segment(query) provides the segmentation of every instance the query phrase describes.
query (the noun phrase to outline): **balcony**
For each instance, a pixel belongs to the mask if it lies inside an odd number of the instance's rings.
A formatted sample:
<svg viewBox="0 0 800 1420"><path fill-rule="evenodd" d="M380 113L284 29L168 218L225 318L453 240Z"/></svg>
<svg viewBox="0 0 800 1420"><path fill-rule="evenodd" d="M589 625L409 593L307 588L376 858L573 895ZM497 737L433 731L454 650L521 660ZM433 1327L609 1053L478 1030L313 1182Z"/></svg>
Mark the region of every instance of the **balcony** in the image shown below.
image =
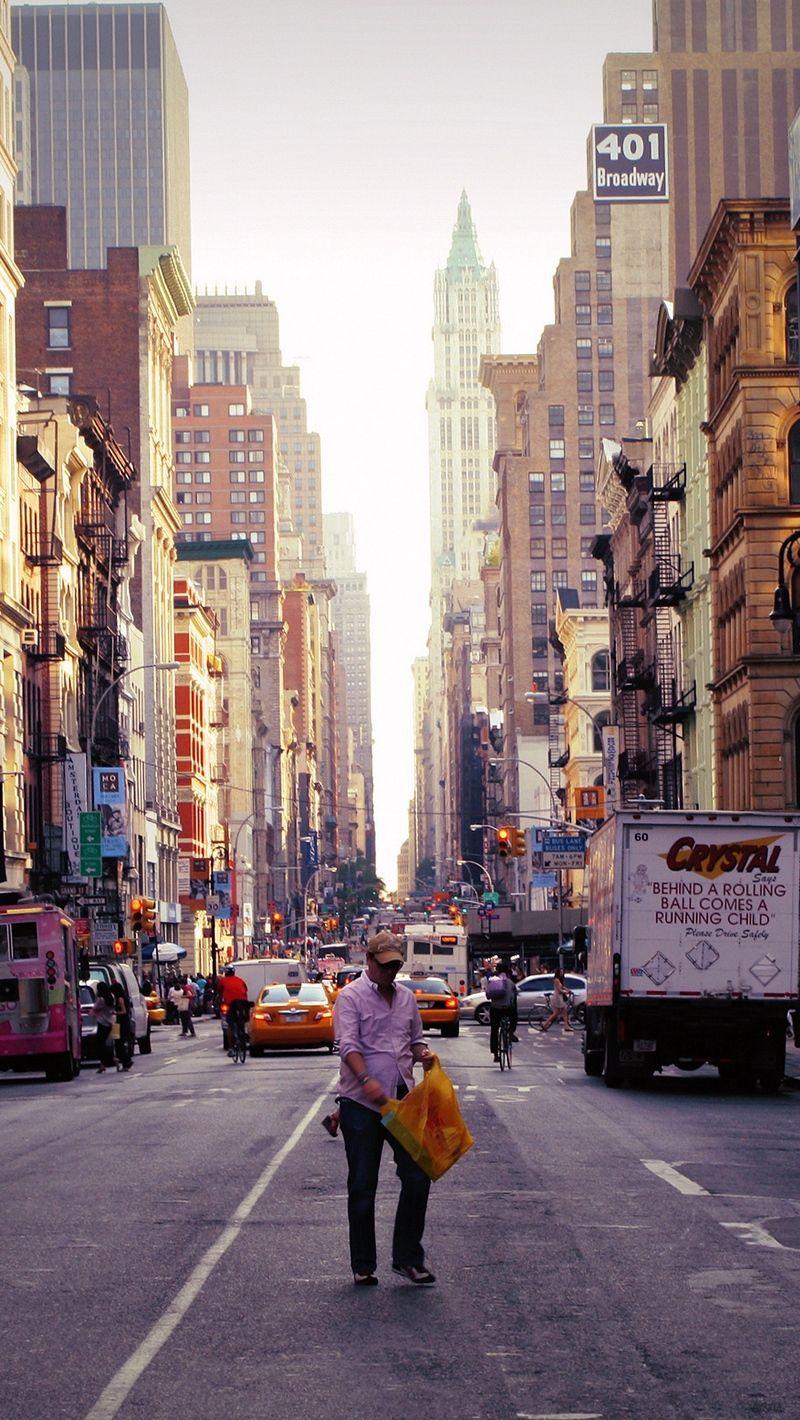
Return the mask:
<svg viewBox="0 0 800 1420"><path fill-rule="evenodd" d="M64 634L51 630L38 630L35 642L26 640L23 632L23 648L29 660L37 662L52 662L64 660L66 652L66 642Z"/></svg>
<svg viewBox="0 0 800 1420"><path fill-rule="evenodd" d="M67 756L67 744L66 737L62 735L44 735L36 732L24 750L26 756L41 763L48 762L53 763L65 761Z"/></svg>
<svg viewBox="0 0 800 1420"><path fill-rule="evenodd" d="M691 685L685 692L679 692L674 684L666 689L656 685L650 697L650 703L647 708L647 713L653 724L660 727L685 723L695 715L697 702L696 685L693 681Z"/></svg>
<svg viewBox="0 0 800 1420"><path fill-rule="evenodd" d="M653 465L650 471L652 482L650 497L652 502L674 502L681 501L685 497L687 476L685 463L681 465L664 464L660 465Z"/></svg>
<svg viewBox="0 0 800 1420"><path fill-rule="evenodd" d="M63 560L63 545L60 538L54 535L40 534L38 538L32 543L23 547L23 554L28 564L34 567L52 567L59 566Z"/></svg>
<svg viewBox="0 0 800 1420"><path fill-rule="evenodd" d="M229 727L229 710L223 707L219 707L212 710L209 725L211 729L223 729Z"/></svg>
<svg viewBox="0 0 800 1420"><path fill-rule="evenodd" d="M564 769L569 762L570 756L570 751L568 747L559 753L551 749L548 755L548 764L551 769Z"/></svg>
<svg viewBox="0 0 800 1420"><path fill-rule="evenodd" d="M681 573L679 557L664 561L653 569L648 580L648 601L651 607L677 607L686 597L693 584L694 578L694 562Z"/></svg>
<svg viewBox="0 0 800 1420"><path fill-rule="evenodd" d="M618 662L616 672L617 689L622 692L627 691L649 690L654 683L654 666L645 664L643 652L637 652L632 656L623 658Z"/></svg>
<svg viewBox="0 0 800 1420"><path fill-rule="evenodd" d="M646 589L644 584L637 579L628 584L624 593L620 591L620 584L616 583L614 601L616 606L623 607L643 608L646 604Z"/></svg>

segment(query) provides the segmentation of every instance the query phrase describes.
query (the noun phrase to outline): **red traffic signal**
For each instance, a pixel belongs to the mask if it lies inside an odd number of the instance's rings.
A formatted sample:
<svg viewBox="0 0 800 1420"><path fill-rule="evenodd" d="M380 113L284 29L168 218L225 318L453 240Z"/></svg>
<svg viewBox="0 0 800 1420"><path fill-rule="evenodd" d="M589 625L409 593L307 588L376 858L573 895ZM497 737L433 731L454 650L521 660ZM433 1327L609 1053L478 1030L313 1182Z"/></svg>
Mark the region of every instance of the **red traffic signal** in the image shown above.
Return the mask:
<svg viewBox="0 0 800 1420"><path fill-rule="evenodd" d="M502 858L506 858L512 854L513 848L513 841L512 837L513 831L510 827L504 826L497 830L497 849L498 855Z"/></svg>

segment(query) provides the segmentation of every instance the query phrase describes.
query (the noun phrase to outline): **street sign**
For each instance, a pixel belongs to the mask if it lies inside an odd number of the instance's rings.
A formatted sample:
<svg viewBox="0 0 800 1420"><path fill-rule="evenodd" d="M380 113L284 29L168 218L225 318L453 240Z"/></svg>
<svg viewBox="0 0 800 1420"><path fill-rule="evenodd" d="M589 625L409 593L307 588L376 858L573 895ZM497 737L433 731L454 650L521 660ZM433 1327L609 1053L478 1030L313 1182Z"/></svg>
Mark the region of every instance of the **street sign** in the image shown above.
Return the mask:
<svg viewBox="0 0 800 1420"><path fill-rule="evenodd" d="M482 900L485 905L499 906L499 893L492 891L490 892L484 892L483 895Z"/></svg>
<svg viewBox="0 0 800 1420"><path fill-rule="evenodd" d="M584 867L585 857L585 850L583 838L573 834L552 833L544 831L542 838L541 865L544 870L561 869L578 869Z"/></svg>
<svg viewBox="0 0 800 1420"><path fill-rule="evenodd" d="M666 124L603 124L592 128L593 172L593 194L595 201L612 202L661 202L669 199Z"/></svg>
<svg viewBox="0 0 800 1420"><path fill-rule="evenodd" d="M101 840L102 836L101 817L100 812L80 812L80 868L82 875L89 877L100 877L102 873L102 861Z"/></svg>
<svg viewBox="0 0 800 1420"><path fill-rule="evenodd" d="M83 907L104 906L106 902L106 897L105 893L98 893L96 894L81 894L77 900L79 906Z"/></svg>
<svg viewBox="0 0 800 1420"><path fill-rule="evenodd" d="M91 930L92 942L95 947L102 946L110 946L117 938L117 925L115 921L102 920L104 921L93 921Z"/></svg>

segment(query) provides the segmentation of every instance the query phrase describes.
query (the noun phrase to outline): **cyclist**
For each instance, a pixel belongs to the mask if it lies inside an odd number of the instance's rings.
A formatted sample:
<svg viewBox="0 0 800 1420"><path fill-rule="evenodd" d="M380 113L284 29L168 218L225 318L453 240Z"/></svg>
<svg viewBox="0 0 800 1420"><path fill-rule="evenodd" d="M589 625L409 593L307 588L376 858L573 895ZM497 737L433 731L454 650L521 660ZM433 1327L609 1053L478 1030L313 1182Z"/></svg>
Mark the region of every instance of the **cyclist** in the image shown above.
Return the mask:
<svg viewBox="0 0 800 1420"><path fill-rule="evenodd" d="M222 1020L223 1048L230 1051L231 1040L228 1027L231 1019L231 1008L235 1002L247 1002L248 990L245 981L235 973L235 969L231 966L227 966L219 985L219 995L220 1005L223 1009ZM241 1006L237 1010L241 1013Z"/></svg>
<svg viewBox="0 0 800 1420"><path fill-rule="evenodd" d="M492 975L488 978L485 989L490 1011L490 1051L495 1062L499 1057L498 1051L500 1023L504 1016L508 1018L513 1040L516 1023L516 1006L517 988L510 975L509 964L500 960L495 967Z"/></svg>

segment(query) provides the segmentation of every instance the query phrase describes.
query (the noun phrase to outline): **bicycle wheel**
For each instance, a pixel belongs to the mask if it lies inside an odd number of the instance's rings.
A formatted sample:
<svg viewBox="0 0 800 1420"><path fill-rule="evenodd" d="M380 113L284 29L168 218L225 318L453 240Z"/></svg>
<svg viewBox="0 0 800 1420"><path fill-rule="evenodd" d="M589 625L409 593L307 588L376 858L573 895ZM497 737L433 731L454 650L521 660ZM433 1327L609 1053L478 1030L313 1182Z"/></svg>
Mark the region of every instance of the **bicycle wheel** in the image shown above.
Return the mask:
<svg viewBox="0 0 800 1420"><path fill-rule="evenodd" d="M238 1058L240 1063L245 1063L247 1052L247 1038L243 1029L240 1034L238 1049Z"/></svg>
<svg viewBox="0 0 800 1420"><path fill-rule="evenodd" d="M511 1038L510 1025L506 1017L501 1021L498 1053L501 1071L511 1068Z"/></svg>

